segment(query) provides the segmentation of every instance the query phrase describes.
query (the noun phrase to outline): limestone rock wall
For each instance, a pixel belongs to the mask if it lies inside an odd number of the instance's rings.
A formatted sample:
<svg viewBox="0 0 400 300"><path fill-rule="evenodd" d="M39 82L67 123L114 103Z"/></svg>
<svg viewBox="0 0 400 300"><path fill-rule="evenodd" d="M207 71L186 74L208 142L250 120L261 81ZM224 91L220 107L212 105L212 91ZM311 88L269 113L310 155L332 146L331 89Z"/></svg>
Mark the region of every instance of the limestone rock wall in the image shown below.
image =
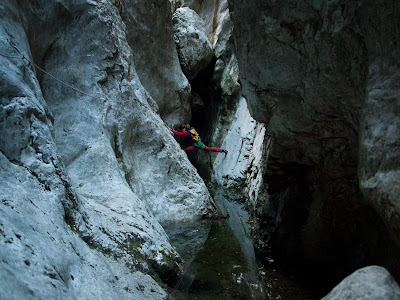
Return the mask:
<svg viewBox="0 0 400 300"><path fill-rule="evenodd" d="M143 64L136 68L137 59L151 59L146 45L132 49L135 33L129 18L151 18L152 14L165 9L163 21L155 28L153 39L170 37L169 45L173 45L172 22L168 24L169 8L163 3L154 3L154 10L145 15L143 10L134 15L135 9L129 5L149 5L147 1L136 3L121 1L19 1L7 0L0 4L0 66L1 73L0 96L1 204L0 208L1 270L1 298L8 299L30 294L33 298L78 298L93 299L106 296L111 299L164 299L167 295L160 286L165 283L173 285L180 270L180 256L173 248L160 223L171 223L211 216L216 210L205 185L172 136L159 114L169 120L177 120L189 110L181 114L176 112L180 104L187 107L188 83L177 65L177 53L168 55L166 66L172 66L173 74L170 84L174 100L166 96L165 78L140 80L148 75ZM32 61L48 72L44 73L33 66ZM153 60L148 65L158 65ZM14 288L9 288L10 281Z"/></svg>
<svg viewBox="0 0 400 300"><path fill-rule="evenodd" d="M202 18L201 26L192 25L204 28L209 40L213 46L213 50L215 57L215 65L198 81L203 80L200 84L195 80L193 81L194 87L193 115L192 122L201 125L203 139L207 145L217 146L229 151L228 155L216 155L215 153L199 152L193 160L203 177L208 178L213 183L231 190L242 201L246 201L254 210L258 204L257 198L265 191L263 177L264 150L268 152L269 146L265 133L265 127L250 116L247 106L246 99L242 97L239 76L238 64L235 53L232 32L233 25L230 17L227 0L223 1L170 1L175 14L192 9ZM198 118L196 112L200 111L209 118ZM175 27L180 28L178 22ZM200 104L196 109L196 102Z"/></svg>
<svg viewBox="0 0 400 300"><path fill-rule="evenodd" d="M233 49L232 28L227 1L171 1L171 8L176 17L187 11L195 11L196 19L200 17L202 21L195 24L192 20L190 29L181 22L176 22L175 27L181 32L185 32L189 36L197 36L196 30L202 32L208 40L208 44L212 45L213 58L202 72L197 72L196 77L190 76L193 97L191 124L196 127L206 145L220 147L234 120L237 107L241 97L237 62ZM203 177L210 181L214 162L217 157L214 153L201 152L188 156ZM197 61L201 55L192 55L196 52L192 51L188 58L192 57ZM184 47L189 54L190 44L186 43L189 47ZM178 39L177 48L181 47ZM180 61L185 69L185 62Z"/></svg>
<svg viewBox="0 0 400 300"><path fill-rule="evenodd" d="M224 149L228 150L228 155L218 155L214 161L213 168L212 180L219 185L233 192L236 196L249 204L250 208L254 209L257 205L257 201L263 185L263 165L264 141L268 139L265 135L266 131L264 125L255 121L251 116L247 108L246 100L243 97L239 102L235 116L230 128L221 146Z"/></svg>
<svg viewBox="0 0 400 300"><path fill-rule="evenodd" d="M174 41L171 23L172 16L168 1L142 1L120 1L119 9L124 23L127 29L126 34L127 41L132 50L133 59L136 71L144 88L148 91L159 107L159 112L164 121L168 124L180 124L191 118L191 86L181 70Z"/></svg>
<svg viewBox="0 0 400 300"><path fill-rule="evenodd" d="M241 83L252 117L265 124L273 139L266 162L265 181L271 198L265 202L261 225L264 240L274 244L284 259L305 257L308 265L323 263L344 274L371 262L378 262L396 272L398 264L399 243L398 218L400 213L398 198L398 160L399 151L398 100L399 48L397 42L399 35L399 3L392 1L311 1L255 1L229 0L229 4L234 26L234 36ZM348 265L340 270L334 268Z"/></svg>
<svg viewBox="0 0 400 300"><path fill-rule="evenodd" d="M205 25L207 35L212 45L215 46L220 39L224 37L223 32L228 29L226 25L230 22L228 4L229 3L225 0L170 0L171 6L172 11L176 11L179 7L188 7L193 10L198 14L204 22L204 27ZM229 26L229 30L232 30L231 26Z"/></svg>
<svg viewBox="0 0 400 300"><path fill-rule="evenodd" d="M400 187L398 183L400 178L400 116L399 112L400 104L400 51L397 41L400 36L400 24L399 20L400 10L400 3L387 1L380 1L376 2L366 2L360 14L360 23L364 25L363 30L365 44L368 51L368 69L365 84L365 93L364 102L360 125L359 181L361 190L365 198L376 210L380 214L396 243L400 248Z"/></svg>

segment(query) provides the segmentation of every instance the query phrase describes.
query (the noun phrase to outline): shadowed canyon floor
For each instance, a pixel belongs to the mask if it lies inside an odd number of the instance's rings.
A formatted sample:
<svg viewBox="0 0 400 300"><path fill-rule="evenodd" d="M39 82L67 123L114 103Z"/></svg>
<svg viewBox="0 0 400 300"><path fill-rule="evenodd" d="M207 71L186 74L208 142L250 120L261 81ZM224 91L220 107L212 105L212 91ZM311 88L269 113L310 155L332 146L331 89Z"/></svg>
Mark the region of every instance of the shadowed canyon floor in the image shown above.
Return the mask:
<svg viewBox="0 0 400 300"><path fill-rule="evenodd" d="M196 299L200 300L227 299L318 299L315 295L301 286L288 276L276 270L272 258L268 258L269 263L264 266L257 261L253 247L251 222L244 204L239 203L238 199L234 199L230 193L220 188L214 188L213 192L214 198L222 213L223 217L213 220L207 220L194 224L183 224L166 227L166 232L170 234L172 243L177 246L177 250L186 261L184 271L175 289L171 294L177 299Z"/></svg>

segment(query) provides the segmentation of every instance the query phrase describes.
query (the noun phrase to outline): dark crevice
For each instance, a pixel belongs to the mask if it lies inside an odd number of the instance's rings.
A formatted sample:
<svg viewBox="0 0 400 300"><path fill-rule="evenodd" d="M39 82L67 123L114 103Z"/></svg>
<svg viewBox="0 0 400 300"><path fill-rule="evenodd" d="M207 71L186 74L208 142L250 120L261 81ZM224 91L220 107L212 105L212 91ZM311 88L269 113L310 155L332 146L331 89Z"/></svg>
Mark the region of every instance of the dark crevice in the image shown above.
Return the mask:
<svg viewBox="0 0 400 300"><path fill-rule="evenodd" d="M74 226L75 222L75 215L78 209L77 196L73 190L69 181L67 177L59 166L55 162L53 158L51 158L51 161L55 169L57 175L61 181L65 189L66 197L66 198L62 203L62 204L64 208L64 219L67 225Z"/></svg>
<svg viewBox="0 0 400 300"><path fill-rule="evenodd" d="M213 130L212 126L217 115L220 100L220 95L213 86L212 80L216 61L215 57L204 71L199 73L196 78L190 81L192 88L192 93L198 95L201 99L201 105L192 105L192 118L190 123L197 131L207 146L207 142L210 138ZM210 177L210 166L198 161L198 153L195 152L188 155L189 159L200 175L204 180L208 181Z"/></svg>
<svg viewBox="0 0 400 300"><path fill-rule="evenodd" d="M319 191L336 187L349 191L350 187L344 185L341 178L329 180L320 176L318 172L309 166L294 164L282 164L270 161L269 169L264 176L268 185L269 200L258 215L259 220L257 233L259 239L264 242L257 247L258 258L265 264L269 263L267 258L274 257L274 266L278 271L293 277L300 284L318 299L324 296L342 280L356 270L369 265L380 265L388 269L398 281L400 273L400 252L389 236L382 221L375 211L366 203L362 201L358 191L354 191L353 196L348 193L344 197L341 190L337 188L337 193L334 198L321 200L315 197L315 190Z"/></svg>
<svg viewBox="0 0 400 300"><path fill-rule="evenodd" d="M205 136L208 128L207 125L211 123L212 119L215 118L218 106L217 103L217 99L219 99L219 95L215 93L214 89L212 87L212 77L213 77L216 60L215 57L207 68L198 74L196 78L191 81L190 82L193 91L199 95L203 101L204 105L200 107L195 107L192 113L192 118L191 123L197 130L201 136Z"/></svg>

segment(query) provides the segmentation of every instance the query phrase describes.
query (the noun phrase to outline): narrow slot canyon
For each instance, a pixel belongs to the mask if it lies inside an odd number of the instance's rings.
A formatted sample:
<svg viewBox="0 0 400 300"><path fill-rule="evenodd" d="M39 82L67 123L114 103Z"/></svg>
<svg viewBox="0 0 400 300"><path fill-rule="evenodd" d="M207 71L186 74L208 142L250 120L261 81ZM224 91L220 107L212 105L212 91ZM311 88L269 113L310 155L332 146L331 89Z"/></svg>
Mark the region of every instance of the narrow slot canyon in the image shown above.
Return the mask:
<svg viewBox="0 0 400 300"><path fill-rule="evenodd" d="M47 1L3 0L0 6L0 292L0 299L167 299L171 300L210 299L308 299L338 300L345 299L400 299L400 167L399 30L400 2L389 0L336 1L210 0L77 0ZM228 152L203 151L197 142L196 151L187 154L184 150L195 142L190 138L176 135L181 124L189 124L197 130L203 144Z"/></svg>

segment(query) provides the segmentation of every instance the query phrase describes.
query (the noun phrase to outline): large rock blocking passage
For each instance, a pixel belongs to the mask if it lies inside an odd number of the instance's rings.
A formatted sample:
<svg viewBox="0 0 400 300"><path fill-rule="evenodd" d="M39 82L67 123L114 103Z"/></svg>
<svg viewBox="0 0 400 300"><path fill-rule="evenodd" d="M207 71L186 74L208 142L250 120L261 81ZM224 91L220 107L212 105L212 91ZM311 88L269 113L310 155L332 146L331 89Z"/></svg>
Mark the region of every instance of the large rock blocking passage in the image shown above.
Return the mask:
<svg viewBox="0 0 400 300"><path fill-rule="evenodd" d="M279 1L257 1L229 0L242 87L253 118L264 123L274 139L267 161L266 181L271 199L265 203L263 217L264 239L279 247L280 254L287 258L305 257L309 264L327 264L340 273L336 267L343 266L348 272L371 261L378 261L394 270L399 256L400 227L399 189L399 144L400 130L398 113L399 83L399 15L400 3L395 1Z"/></svg>
<svg viewBox="0 0 400 300"><path fill-rule="evenodd" d="M203 20L198 16L196 12L186 7L178 9L174 14L173 18L174 28L174 36L180 63L183 71L188 79L192 80L209 65L214 56L212 46L206 34Z"/></svg>
<svg viewBox="0 0 400 300"><path fill-rule="evenodd" d="M134 12L130 5L142 5L128 1L28 1L4 1L0 5L0 136L0 239L1 245L0 298L19 298L30 294L34 298L64 298L95 299L101 297L112 299L164 299L166 294L159 285L165 283L173 285L181 268L179 255L173 248L160 224L194 220L212 215L216 209L203 182L180 149L157 112L173 121L179 117L175 111L179 100L185 106L188 83L179 68L176 53L167 57L175 75L171 84L173 100L164 98L162 89L151 90L152 83L147 80L145 89L135 68L135 59L146 55L137 53L134 59L129 41L133 39L128 26L120 17L133 18ZM169 43L173 46L172 22L158 23L157 34L171 37ZM155 3L158 12L165 10L165 20L170 16L169 6ZM48 73L35 69L31 62L41 65Z"/></svg>

